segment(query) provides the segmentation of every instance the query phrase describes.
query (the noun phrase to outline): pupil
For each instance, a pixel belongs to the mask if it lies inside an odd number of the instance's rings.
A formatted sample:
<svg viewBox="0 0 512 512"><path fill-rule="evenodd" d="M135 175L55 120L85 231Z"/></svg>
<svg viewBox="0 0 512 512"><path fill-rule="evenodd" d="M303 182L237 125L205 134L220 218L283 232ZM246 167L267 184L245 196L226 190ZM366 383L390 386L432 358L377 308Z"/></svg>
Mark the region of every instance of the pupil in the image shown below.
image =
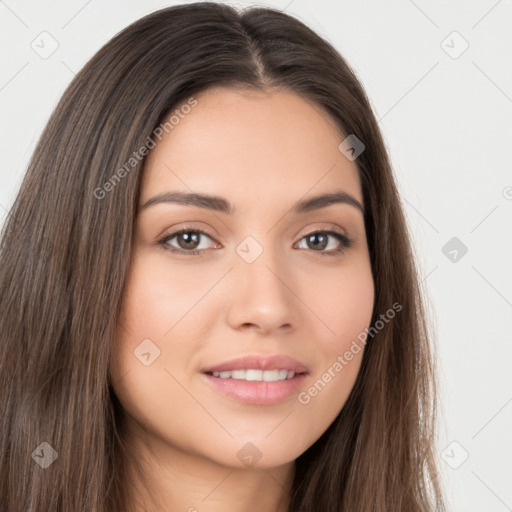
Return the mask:
<svg viewBox="0 0 512 512"><path fill-rule="evenodd" d="M179 239L184 240L184 244L179 243L182 248L190 249L194 249L197 246L199 238L199 233L183 233L179 235Z"/></svg>
<svg viewBox="0 0 512 512"><path fill-rule="evenodd" d="M322 234L314 234L309 237L309 241L314 240L316 241L312 243L314 249L315 245L318 248L324 249L327 245L327 239L326 235ZM317 243L319 238L324 238L323 242Z"/></svg>

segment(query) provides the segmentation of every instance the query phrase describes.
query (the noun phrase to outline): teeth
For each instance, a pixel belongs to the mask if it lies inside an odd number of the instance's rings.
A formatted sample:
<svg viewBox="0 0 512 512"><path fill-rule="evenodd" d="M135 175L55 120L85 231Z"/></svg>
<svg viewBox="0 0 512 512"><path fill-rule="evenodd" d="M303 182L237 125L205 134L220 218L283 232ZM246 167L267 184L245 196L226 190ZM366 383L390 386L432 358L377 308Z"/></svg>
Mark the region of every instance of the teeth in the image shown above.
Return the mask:
<svg viewBox="0 0 512 512"><path fill-rule="evenodd" d="M279 380L285 380L287 377L288 371L286 370L279 370Z"/></svg>
<svg viewBox="0 0 512 512"><path fill-rule="evenodd" d="M231 374L231 378L235 379L244 380L245 380L246 376L246 370L235 370L230 372Z"/></svg>
<svg viewBox="0 0 512 512"><path fill-rule="evenodd" d="M267 382L271 382L280 380L279 377L279 370L268 370L262 372L262 380Z"/></svg>
<svg viewBox="0 0 512 512"><path fill-rule="evenodd" d="M263 379L263 370L248 369L245 373L245 380L250 381L262 381Z"/></svg>
<svg viewBox="0 0 512 512"><path fill-rule="evenodd" d="M291 379L295 376L295 372L286 370L287 369L277 370L243 369L245 370L238 370L217 372L213 372L213 376L224 379L230 378L238 380L255 381L273 382Z"/></svg>

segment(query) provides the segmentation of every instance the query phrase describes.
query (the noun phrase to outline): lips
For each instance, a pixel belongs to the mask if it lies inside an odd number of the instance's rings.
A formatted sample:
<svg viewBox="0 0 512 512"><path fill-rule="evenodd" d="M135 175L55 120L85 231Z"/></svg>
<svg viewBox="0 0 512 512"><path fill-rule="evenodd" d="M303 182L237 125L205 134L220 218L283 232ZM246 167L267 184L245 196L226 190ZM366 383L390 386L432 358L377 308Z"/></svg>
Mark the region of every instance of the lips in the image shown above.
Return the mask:
<svg viewBox="0 0 512 512"><path fill-rule="evenodd" d="M207 384L224 395L243 403L254 405L271 405L280 403L298 392L302 386L309 372L307 366L287 356L280 355L271 357L259 356L248 356L231 360L205 369L201 371Z"/></svg>
<svg viewBox="0 0 512 512"><path fill-rule="evenodd" d="M203 373L213 374L215 372L232 372L238 370L261 370L265 371L280 370L285 370L299 374L308 373L308 369L306 365L286 355L268 356L259 356L254 355L250 356L246 356L230 360L202 370Z"/></svg>

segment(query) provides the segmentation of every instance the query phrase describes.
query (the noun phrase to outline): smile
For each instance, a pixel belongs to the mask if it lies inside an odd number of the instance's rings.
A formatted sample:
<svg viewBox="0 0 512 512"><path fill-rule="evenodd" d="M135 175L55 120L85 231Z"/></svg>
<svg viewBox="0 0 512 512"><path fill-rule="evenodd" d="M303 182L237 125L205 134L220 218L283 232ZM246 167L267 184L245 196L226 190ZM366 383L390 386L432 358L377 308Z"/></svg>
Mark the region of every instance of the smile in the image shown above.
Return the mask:
<svg viewBox="0 0 512 512"><path fill-rule="evenodd" d="M308 373L298 373L288 370L274 370L244 369L240 370L202 373L202 377L207 385L217 393L230 400L249 405L277 405L291 399L297 395L304 386Z"/></svg>
<svg viewBox="0 0 512 512"><path fill-rule="evenodd" d="M295 372L287 369L264 370L258 369L239 369L239 370L215 372L212 372L213 377L224 379L231 379L251 381L276 382L291 379L295 376Z"/></svg>

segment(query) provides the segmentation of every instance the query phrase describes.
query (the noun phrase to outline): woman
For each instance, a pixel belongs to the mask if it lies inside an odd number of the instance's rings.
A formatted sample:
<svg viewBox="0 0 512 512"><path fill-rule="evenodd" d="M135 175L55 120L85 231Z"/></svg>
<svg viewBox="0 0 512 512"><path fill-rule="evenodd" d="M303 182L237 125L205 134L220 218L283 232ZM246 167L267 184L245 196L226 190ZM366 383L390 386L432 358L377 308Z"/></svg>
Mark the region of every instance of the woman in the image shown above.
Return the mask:
<svg viewBox="0 0 512 512"><path fill-rule="evenodd" d="M444 510L433 450L435 410L433 368L418 282L405 222L384 144L364 91L345 61L330 45L296 19L273 9L253 8L240 12L226 5L199 3L167 8L144 17L118 34L91 59L67 89L40 139L3 233L0 260L2 375L2 403L1 498L4 510L57 511L227 510L306 511L411 511Z"/></svg>

